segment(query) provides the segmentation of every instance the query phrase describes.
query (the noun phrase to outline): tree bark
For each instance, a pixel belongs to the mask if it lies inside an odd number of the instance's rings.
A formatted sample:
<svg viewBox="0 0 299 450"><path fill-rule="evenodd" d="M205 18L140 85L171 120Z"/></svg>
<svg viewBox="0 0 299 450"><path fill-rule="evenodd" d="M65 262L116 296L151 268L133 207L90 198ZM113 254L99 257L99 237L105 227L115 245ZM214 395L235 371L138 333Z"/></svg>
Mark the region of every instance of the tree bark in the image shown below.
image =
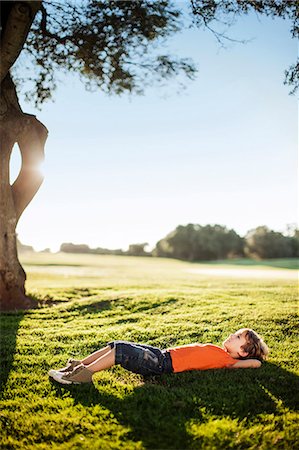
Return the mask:
<svg viewBox="0 0 299 450"><path fill-rule="evenodd" d="M38 169L39 164L44 160L44 147L47 136L47 130L34 116L23 113L18 102L14 84L8 74L1 84L0 125L0 310L6 310L27 309L33 307L37 303L25 295L25 285L26 275L17 257L16 238L16 226L21 215L36 193L41 184L43 179ZM9 164L12 150L15 143L18 143L22 158L22 166L18 177L11 187L9 177Z"/></svg>
<svg viewBox="0 0 299 450"><path fill-rule="evenodd" d="M1 19L1 24L2 28L1 33L0 54L1 54L0 77L0 81L1 83L8 73L10 69L18 57L24 45L32 23L37 12L41 7L41 1L16 1L12 2L7 2L3 5L1 5L1 16L3 13L4 20Z"/></svg>

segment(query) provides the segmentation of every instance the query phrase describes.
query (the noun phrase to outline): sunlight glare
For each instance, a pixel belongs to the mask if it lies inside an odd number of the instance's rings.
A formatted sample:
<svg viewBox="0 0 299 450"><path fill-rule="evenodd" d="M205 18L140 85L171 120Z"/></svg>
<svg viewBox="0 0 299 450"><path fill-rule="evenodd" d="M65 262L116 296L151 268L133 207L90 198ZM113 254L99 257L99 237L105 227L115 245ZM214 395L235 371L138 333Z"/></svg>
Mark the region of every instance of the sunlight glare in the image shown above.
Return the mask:
<svg viewBox="0 0 299 450"><path fill-rule="evenodd" d="M40 175L44 178L46 173L46 161L45 160L41 161L38 165L37 168L36 168Z"/></svg>
<svg viewBox="0 0 299 450"><path fill-rule="evenodd" d="M17 178L20 172L22 164L22 159L20 151L17 144L15 144L12 151L10 159L10 165L9 169L10 175L10 184L12 185L15 181ZM36 170L44 179L46 172L46 164L45 160L43 160L36 166Z"/></svg>

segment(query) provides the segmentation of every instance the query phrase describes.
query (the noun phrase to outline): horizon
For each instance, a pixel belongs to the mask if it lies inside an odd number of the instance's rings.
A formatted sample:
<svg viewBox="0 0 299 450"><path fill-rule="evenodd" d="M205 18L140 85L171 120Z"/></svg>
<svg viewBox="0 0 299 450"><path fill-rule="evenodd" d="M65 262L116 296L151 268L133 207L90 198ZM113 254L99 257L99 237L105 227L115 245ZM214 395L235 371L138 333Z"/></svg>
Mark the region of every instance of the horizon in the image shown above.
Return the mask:
<svg viewBox="0 0 299 450"><path fill-rule="evenodd" d="M51 253L59 253L62 245L65 244L70 244L78 246L83 245L87 245L90 250L102 249L112 251L120 250L124 252L128 250L129 245L133 244L140 245L146 242L145 248L147 252L151 252L155 247L158 241L164 238L173 231L179 226L185 226L188 224L179 224L172 230L166 235L162 237L152 246L145 240L143 243L135 241L130 243L127 248L112 248L97 246L92 247L84 242L61 242L58 248L54 250L49 247L46 247L38 250L34 248L34 246L29 243L25 243L20 240L17 235L19 241L22 246L28 246L33 248L34 252L43 252L48 251ZM294 223L290 224L286 224L285 231L274 230L269 228L270 231L281 233L285 236L292 236L292 234L297 227L297 224ZM239 234L236 230L226 227L229 231L233 230L242 238L246 238L247 233L253 230L249 230L244 234ZM196 224L204 227L209 225L214 226L219 225L225 227L225 225L217 224L204 224L206 225ZM267 225L260 225L261 227Z"/></svg>
<svg viewBox="0 0 299 450"><path fill-rule="evenodd" d="M20 95L22 109L35 115L49 128L49 137L46 145L45 180L40 190L24 213L17 228L20 241L37 249L57 249L63 242L84 243L92 248L126 248L133 243L148 242L151 247L180 224L194 223L207 224L221 224L241 235L261 225L280 232L285 232L287 224L297 224L297 97L288 95L290 88L283 85L283 72L296 59L297 45L291 38L288 21L262 18L258 20L254 14L239 20L229 34L240 39L254 39L246 44L229 44L229 48L221 49L215 39L207 30L186 30L170 40L169 48L178 55L192 58L200 68L196 81L187 82L185 91L177 95L177 83L172 81L164 88L152 87L142 96L107 97L102 92L88 93L76 76L61 76L62 82L54 96L55 103L46 103L40 113L24 102L24 96ZM11 180L16 176L20 162L19 153L13 151Z"/></svg>

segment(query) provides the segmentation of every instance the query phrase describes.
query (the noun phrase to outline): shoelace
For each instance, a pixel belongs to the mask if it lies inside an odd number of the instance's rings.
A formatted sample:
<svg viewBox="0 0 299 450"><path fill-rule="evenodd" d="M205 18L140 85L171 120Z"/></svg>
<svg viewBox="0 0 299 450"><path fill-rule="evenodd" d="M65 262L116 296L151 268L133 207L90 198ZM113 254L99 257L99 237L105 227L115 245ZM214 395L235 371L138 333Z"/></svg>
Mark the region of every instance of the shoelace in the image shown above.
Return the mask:
<svg viewBox="0 0 299 450"><path fill-rule="evenodd" d="M68 372L66 372L64 376L66 377L70 377L71 376L76 375L81 372L84 367L85 366L78 366L72 370ZM79 369L81 370L78 370Z"/></svg>

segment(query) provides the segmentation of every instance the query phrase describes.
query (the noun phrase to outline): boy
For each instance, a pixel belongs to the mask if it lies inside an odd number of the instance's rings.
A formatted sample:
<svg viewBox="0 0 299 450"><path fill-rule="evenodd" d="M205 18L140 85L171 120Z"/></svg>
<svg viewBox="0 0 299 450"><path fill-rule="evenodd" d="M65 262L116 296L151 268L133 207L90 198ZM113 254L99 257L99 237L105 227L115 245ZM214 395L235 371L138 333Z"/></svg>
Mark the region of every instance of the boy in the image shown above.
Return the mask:
<svg viewBox="0 0 299 450"><path fill-rule="evenodd" d="M126 369L142 375L152 375L166 373L175 373L192 370L203 370L221 368L257 368L261 366L261 361L265 359L268 353L268 347L256 332L245 327L230 335L223 343L223 347L210 344L193 344L161 350L152 346L124 341L112 341L104 348L95 352L82 360L69 360L67 367L59 370L50 370L48 375L61 384L76 384L92 382L92 375L96 372L109 368L118 363Z"/></svg>

